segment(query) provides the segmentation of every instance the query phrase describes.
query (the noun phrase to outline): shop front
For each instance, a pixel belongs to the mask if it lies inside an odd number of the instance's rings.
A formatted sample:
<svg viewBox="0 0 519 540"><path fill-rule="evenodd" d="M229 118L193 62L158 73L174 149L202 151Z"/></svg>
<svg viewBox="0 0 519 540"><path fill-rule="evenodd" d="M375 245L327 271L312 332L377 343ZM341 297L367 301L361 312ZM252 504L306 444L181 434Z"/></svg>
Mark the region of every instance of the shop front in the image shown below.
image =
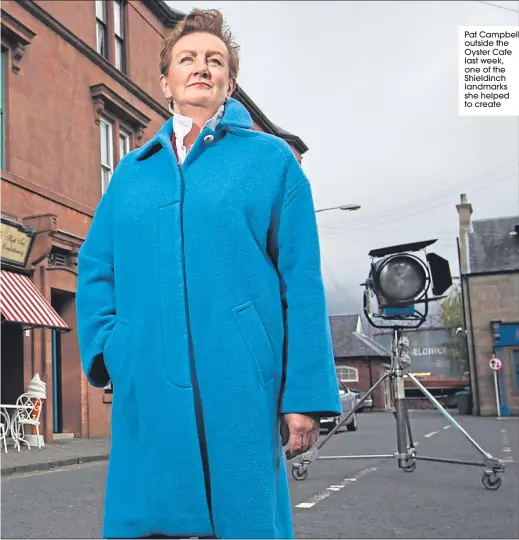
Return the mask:
<svg viewBox="0 0 519 540"><path fill-rule="evenodd" d="M1 341L1 389L0 400L2 404L15 404L19 396L26 392L30 380L38 373L51 389L55 387L52 383L52 373L48 373L43 362L46 341L48 334L55 338L71 330L34 282L38 269L29 262L37 234L35 229L7 219L1 218L1 262L0 285ZM52 438L53 428L44 409L41 418L46 439ZM52 404L46 403L45 409L53 409ZM53 397L47 396L47 401Z"/></svg>

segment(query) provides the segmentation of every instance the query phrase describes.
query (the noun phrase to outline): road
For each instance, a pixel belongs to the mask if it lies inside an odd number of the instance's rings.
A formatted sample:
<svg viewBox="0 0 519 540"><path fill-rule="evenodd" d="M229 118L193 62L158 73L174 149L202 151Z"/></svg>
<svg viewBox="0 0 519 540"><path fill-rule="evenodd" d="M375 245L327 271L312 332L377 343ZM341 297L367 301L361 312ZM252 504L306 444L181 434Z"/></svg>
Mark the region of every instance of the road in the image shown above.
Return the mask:
<svg viewBox="0 0 519 540"><path fill-rule="evenodd" d="M465 428L487 452L507 460L501 489L489 492L481 484L482 468L420 461L414 473L399 471L395 460L320 460L310 465L308 478L298 483L291 478L290 485L296 538L450 538L495 539L518 538L519 528L519 419L457 417ZM95 463L57 470L2 478L2 538L101 538L102 498L107 463ZM395 449L395 424L392 414L363 412L359 417L357 432L335 434L322 448L321 455L368 454L392 453ZM479 460L479 454L458 430L449 425L436 410L411 412L414 435L419 444L418 450L422 455Z"/></svg>

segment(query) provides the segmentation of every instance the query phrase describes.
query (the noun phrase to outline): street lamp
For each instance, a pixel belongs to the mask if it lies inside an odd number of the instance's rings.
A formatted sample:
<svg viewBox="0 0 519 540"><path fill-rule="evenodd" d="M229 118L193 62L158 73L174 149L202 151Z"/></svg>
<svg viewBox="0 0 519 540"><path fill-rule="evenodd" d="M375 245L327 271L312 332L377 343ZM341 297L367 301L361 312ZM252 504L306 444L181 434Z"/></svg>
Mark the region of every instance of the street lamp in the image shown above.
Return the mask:
<svg viewBox="0 0 519 540"><path fill-rule="evenodd" d="M343 205L334 207L319 209L315 210L316 213L321 212L333 210L342 210L353 211L357 210L361 208L361 206L356 204L350 204L346 205Z"/></svg>

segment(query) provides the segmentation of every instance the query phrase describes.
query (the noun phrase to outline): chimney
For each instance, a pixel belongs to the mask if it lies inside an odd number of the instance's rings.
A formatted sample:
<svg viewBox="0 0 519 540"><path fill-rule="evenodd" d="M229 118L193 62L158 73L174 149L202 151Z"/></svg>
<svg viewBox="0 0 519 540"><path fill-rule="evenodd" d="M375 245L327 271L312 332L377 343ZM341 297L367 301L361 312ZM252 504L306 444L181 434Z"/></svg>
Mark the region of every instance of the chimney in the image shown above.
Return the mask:
<svg viewBox="0 0 519 540"><path fill-rule="evenodd" d="M463 274L468 272L467 249L467 231L471 231L471 215L473 211L472 206L468 201L466 194L460 194L460 204L456 205L459 217L459 239L460 261L460 272Z"/></svg>

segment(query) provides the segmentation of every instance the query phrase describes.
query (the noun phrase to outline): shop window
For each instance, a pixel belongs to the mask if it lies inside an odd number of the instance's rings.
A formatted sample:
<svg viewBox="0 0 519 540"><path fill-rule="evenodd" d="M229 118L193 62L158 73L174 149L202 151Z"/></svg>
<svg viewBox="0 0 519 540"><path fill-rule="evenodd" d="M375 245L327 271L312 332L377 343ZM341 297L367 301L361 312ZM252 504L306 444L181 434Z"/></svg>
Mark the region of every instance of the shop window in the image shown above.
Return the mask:
<svg viewBox="0 0 519 540"><path fill-rule="evenodd" d="M127 71L127 59L125 38L126 20L126 8L124 0L96 0L96 24L97 52L102 56L115 65L115 67L124 73Z"/></svg>
<svg viewBox="0 0 519 540"><path fill-rule="evenodd" d="M343 382L358 382L358 369L348 366L337 366L336 369L338 379Z"/></svg>

